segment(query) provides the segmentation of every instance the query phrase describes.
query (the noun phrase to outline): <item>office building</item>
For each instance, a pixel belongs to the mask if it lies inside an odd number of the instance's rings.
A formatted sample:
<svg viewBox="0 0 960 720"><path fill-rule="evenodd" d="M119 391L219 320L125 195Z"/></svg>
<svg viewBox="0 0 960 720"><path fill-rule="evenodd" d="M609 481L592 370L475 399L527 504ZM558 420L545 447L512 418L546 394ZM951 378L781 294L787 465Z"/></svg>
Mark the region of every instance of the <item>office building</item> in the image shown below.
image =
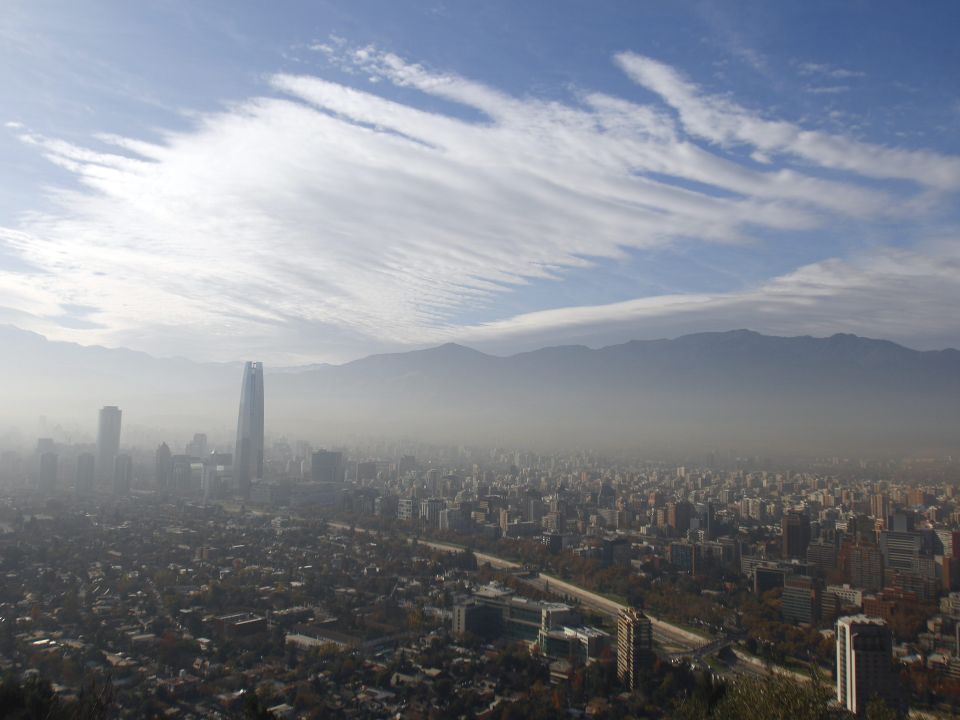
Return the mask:
<svg viewBox="0 0 960 720"><path fill-rule="evenodd" d="M322 450L313 453L311 457L311 476L314 482L343 482L345 469L343 459L343 454L340 452Z"/></svg>
<svg viewBox="0 0 960 720"><path fill-rule="evenodd" d="M75 492L80 495L87 496L93 495L95 490L95 456L90 453L82 453L77 460L75 483Z"/></svg>
<svg viewBox="0 0 960 720"><path fill-rule="evenodd" d="M203 463L198 460L187 455L172 455L171 460L171 479L167 491L180 496L194 496L199 494L201 490L203 470Z"/></svg>
<svg viewBox="0 0 960 720"><path fill-rule="evenodd" d="M491 583L475 591L467 601L459 603L453 609L453 632L459 635L470 633L486 639L505 638L515 641L536 642L542 631L548 631L579 622L580 615L567 604L536 601L514 595L513 590Z"/></svg>
<svg viewBox="0 0 960 720"><path fill-rule="evenodd" d="M858 715L865 715L867 704L874 698L879 698L896 707L898 699L898 680L892 666L892 632L883 620L862 615L841 617L836 624L837 680L837 699L839 704L847 710Z"/></svg>
<svg viewBox="0 0 960 720"><path fill-rule="evenodd" d="M912 573L918 572L923 537L920 533L909 531L887 531L880 534L880 547L884 560L884 568L891 570Z"/></svg>
<svg viewBox="0 0 960 720"><path fill-rule="evenodd" d="M207 435L203 433L196 433L190 443L188 443L185 450L185 454L192 457L203 458L207 455L208 442Z"/></svg>
<svg viewBox="0 0 960 720"><path fill-rule="evenodd" d="M40 492L48 495L53 494L56 490L59 463L57 454L53 452L45 452L40 456L39 467L39 480L38 484Z"/></svg>
<svg viewBox="0 0 960 720"><path fill-rule="evenodd" d="M263 364L259 362L246 362L242 380L236 440L233 457L234 465L234 478L239 496L249 498L251 484L255 480L263 477L264 444L264 403Z"/></svg>
<svg viewBox="0 0 960 720"><path fill-rule="evenodd" d="M787 558L805 559L810 541L810 524L808 514L798 511L789 511L783 516L781 524L782 534L782 557Z"/></svg>
<svg viewBox="0 0 960 720"><path fill-rule="evenodd" d="M820 576L825 576L831 573L836 567L837 553L837 549L834 543L822 539L818 539L808 545L806 556L807 563L811 570Z"/></svg>
<svg viewBox="0 0 960 720"><path fill-rule="evenodd" d="M686 542L674 542L669 545L668 552L669 562L681 571L690 573L694 572L695 562L696 546Z"/></svg>
<svg viewBox="0 0 960 720"><path fill-rule="evenodd" d="M713 502L708 500L705 505L705 538L708 542L716 539L717 530L715 512L715 507Z"/></svg>
<svg viewBox="0 0 960 720"><path fill-rule="evenodd" d="M168 491L172 490L173 470L172 454L168 445L164 441L157 449L155 456L155 486L158 491Z"/></svg>
<svg viewBox="0 0 960 720"><path fill-rule="evenodd" d="M667 519L667 525L670 529L673 535L681 535L685 533L689 530L692 513L692 506L688 501L669 502L666 509Z"/></svg>
<svg viewBox="0 0 960 720"><path fill-rule="evenodd" d="M557 629L541 629L538 642L542 654L549 657L573 660L583 664L589 664L598 660L610 645L610 638L607 633L595 627L581 626L570 627L565 626Z"/></svg>
<svg viewBox="0 0 960 720"><path fill-rule="evenodd" d="M639 687L642 675L653 664L652 626L651 621L640 610L632 608L623 608L618 614L617 667L618 678L631 690Z"/></svg>
<svg viewBox="0 0 960 720"><path fill-rule="evenodd" d="M121 454L116 457L113 478L113 490L115 495L122 496L129 495L132 482L132 459L129 455Z"/></svg>
<svg viewBox="0 0 960 720"><path fill-rule="evenodd" d="M818 617L819 611L819 601L817 587L812 578L808 576L785 576L781 601L781 613L783 621L787 623L812 625Z"/></svg>
<svg viewBox="0 0 960 720"><path fill-rule="evenodd" d="M120 444L122 412L117 406L105 406L99 411L97 441L96 469L98 482L101 487L108 490L112 488L114 478L113 474Z"/></svg>

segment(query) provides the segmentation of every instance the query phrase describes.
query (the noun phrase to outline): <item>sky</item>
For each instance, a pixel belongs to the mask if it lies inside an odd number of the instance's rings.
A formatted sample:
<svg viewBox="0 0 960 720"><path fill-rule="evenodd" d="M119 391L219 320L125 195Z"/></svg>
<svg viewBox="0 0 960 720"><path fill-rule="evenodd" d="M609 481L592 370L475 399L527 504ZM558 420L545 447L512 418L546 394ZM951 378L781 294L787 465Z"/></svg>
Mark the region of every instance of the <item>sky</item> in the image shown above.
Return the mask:
<svg viewBox="0 0 960 720"><path fill-rule="evenodd" d="M280 365L344 361L365 355L456 342L502 355L560 343L603 344L740 328L780 335L855 333L925 349L960 346L960 44L960 5L954 2L676 2L508 1L178 2L5 0L0 25L0 322L66 341L202 360L257 359Z"/></svg>

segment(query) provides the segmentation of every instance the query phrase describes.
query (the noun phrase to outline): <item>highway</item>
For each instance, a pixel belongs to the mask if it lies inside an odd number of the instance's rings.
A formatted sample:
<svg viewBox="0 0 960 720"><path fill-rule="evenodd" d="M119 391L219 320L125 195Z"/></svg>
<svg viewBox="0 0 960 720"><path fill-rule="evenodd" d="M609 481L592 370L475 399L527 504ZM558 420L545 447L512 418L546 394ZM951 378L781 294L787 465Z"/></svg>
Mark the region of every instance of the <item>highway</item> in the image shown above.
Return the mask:
<svg viewBox="0 0 960 720"><path fill-rule="evenodd" d="M643 612L651 621L654 640L673 657L688 656L698 661L732 643L723 637L702 636ZM535 577L521 580L536 588L576 600L584 607L615 618L619 612L627 606L551 575L540 573ZM764 675L771 671L787 675L804 682L808 681L809 677L778 666L764 666L759 660L750 657L740 651L735 651L736 664L727 664L728 674L755 676ZM523 564L483 552L472 551L479 564L488 564L495 569L516 570L523 569ZM415 542L430 548L447 552L462 552L468 548L450 543L409 538L408 542ZM352 529L347 523L327 522L330 527L346 530ZM352 527L355 531L367 533L374 532L360 527Z"/></svg>
<svg viewBox="0 0 960 720"><path fill-rule="evenodd" d="M526 581L541 590L571 597L581 603L584 607L615 618L621 609L625 609L627 606L548 574L540 573L538 577ZM703 637L661 620L645 612L652 622L654 639L660 644L676 649L680 652L687 653L694 651L701 646L708 644L713 639ZM517 570L523 568L522 564L486 553L474 551L478 564L488 564L495 569ZM467 548L455 544L417 539L418 544L438 550L449 552L461 552ZM348 530L352 526L342 523L328 522L328 526ZM353 529L360 532L370 532L358 526Z"/></svg>

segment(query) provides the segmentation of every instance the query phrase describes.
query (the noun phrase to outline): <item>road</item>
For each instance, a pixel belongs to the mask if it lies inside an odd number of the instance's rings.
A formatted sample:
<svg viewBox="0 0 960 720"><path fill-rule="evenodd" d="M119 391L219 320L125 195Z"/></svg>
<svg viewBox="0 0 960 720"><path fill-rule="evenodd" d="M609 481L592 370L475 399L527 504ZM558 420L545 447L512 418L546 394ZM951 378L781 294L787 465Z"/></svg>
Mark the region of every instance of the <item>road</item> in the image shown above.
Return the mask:
<svg viewBox="0 0 960 720"><path fill-rule="evenodd" d="M615 618L619 612L627 606L548 574L540 573L538 577L527 582L542 590L570 597L580 602L583 606L595 611ZM695 634L645 613L652 623L654 638L662 645L676 648L682 652L691 652L713 640ZM522 564L486 553L474 551L478 564L488 564L495 569L517 570L523 568ZM465 548L455 544L417 539L418 544L438 550L450 552L462 552ZM329 526L346 530L352 527L344 523L328 522ZM370 532L355 526L353 529L360 532Z"/></svg>
<svg viewBox="0 0 960 720"><path fill-rule="evenodd" d="M707 655L731 643L724 638L697 634L643 612L651 621L654 640L672 656L688 656L700 661ZM574 599L587 608L615 618L627 606L551 575L539 573L537 577L524 580L529 584L542 590ZM761 662L738 651L736 664L726 664L730 675L764 675L771 671L785 674L805 682L810 678L778 666L764 666ZM488 564L495 569L516 570L523 569L523 564L487 553L472 551L479 564ZM425 540L417 538L416 542L421 545L446 552L462 552L466 547L443 542ZM328 522L329 526L348 531L352 526L342 523ZM368 533L373 531L353 526L354 531ZM412 543L414 538L407 538Z"/></svg>

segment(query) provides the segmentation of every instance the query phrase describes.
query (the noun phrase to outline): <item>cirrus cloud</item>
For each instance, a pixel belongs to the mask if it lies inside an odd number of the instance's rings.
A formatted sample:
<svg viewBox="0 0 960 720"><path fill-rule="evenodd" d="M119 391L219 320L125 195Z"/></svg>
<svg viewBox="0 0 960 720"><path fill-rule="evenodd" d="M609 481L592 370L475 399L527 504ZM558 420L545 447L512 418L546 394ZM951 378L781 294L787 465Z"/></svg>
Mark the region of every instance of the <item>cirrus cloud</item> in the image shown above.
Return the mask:
<svg viewBox="0 0 960 720"><path fill-rule="evenodd" d="M941 195L960 188L960 160L930 152L879 147L752 114L730 100L707 95L673 68L636 54L620 53L615 61L632 78L658 95L661 102L648 103L582 90L566 101L514 97L471 79L433 71L372 47L349 51L324 44L324 50L371 79L462 107L444 112L309 75L275 74L268 79L269 92L197 118L190 130L166 133L159 142L101 134L86 147L14 128L24 140L76 178L76 187L51 189L56 211L26 214L18 226L0 232L0 248L37 272L0 272L0 300L20 323L52 336L204 358L232 358L256 353L273 360L336 359L377 349L463 338L487 342L596 320L675 317L679 307L755 307L797 278L791 275L738 294L641 298L624 304L504 317L497 300L519 286L543 282L561 292L569 272L684 240L721 244L777 242L836 223L916 222ZM727 151L732 143L750 146L752 158L739 159ZM912 183L908 196L885 185L877 180ZM461 319L480 310L493 319L479 325ZM90 307L80 322L62 308ZM843 170L848 177L826 177L822 170Z"/></svg>

